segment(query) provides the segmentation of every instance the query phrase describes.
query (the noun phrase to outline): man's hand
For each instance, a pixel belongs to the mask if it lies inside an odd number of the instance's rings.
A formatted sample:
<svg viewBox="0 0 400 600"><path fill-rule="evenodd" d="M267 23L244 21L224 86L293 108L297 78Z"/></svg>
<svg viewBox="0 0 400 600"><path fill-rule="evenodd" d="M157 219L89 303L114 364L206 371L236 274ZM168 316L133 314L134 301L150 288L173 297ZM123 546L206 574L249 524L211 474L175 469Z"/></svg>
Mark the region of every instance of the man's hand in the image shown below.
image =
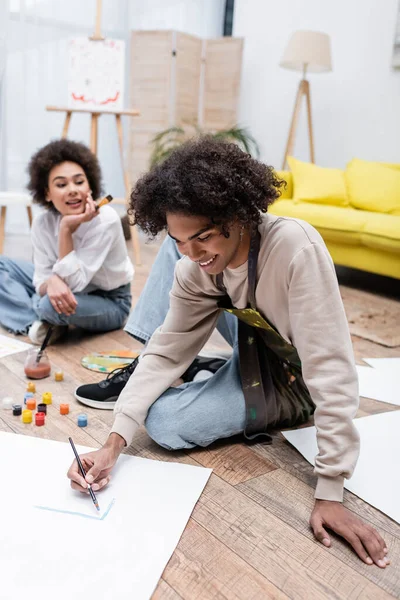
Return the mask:
<svg viewBox="0 0 400 600"><path fill-rule="evenodd" d="M331 547L331 541L325 527L333 531L348 541L360 558L367 564L371 565L374 563L384 569L390 562L386 556L388 551L385 542L378 532L371 526L364 523L359 519L339 502L323 500L316 500L315 505L310 520L310 524L316 538L327 547Z"/></svg>
<svg viewBox="0 0 400 600"><path fill-rule="evenodd" d="M83 478L79 470L76 459L72 464L68 471L67 476L71 481L71 487L76 490L86 493L88 493L88 484L92 486L93 491L97 491L103 488L107 485L111 478L110 473L116 462L118 457L125 445L125 440L116 433L112 433L103 447L96 451L87 453L80 456L81 461L87 477Z"/></svg>
<svg viewBox="0 0 400 600"><path fill-rule="evenodd" d="M77 302L75 297L69 287L58 275L54 274L47 281L47 294L52 305L58 314L64 314L69 316L75 313Z"/></svg>

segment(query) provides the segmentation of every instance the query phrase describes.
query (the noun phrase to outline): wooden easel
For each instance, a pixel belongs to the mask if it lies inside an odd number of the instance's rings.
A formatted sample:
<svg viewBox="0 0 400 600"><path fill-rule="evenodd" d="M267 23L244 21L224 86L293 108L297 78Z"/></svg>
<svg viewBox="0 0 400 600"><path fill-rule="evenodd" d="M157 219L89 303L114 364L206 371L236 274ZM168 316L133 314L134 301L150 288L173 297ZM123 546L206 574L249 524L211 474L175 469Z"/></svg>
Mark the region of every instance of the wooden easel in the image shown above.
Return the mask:
<svg viewBox="0 0 400 600"><path fill-rule="evenodd" d="M305 96L307 109L308 129L311 162L314 163L314 149L313 134L311 108L310 87L308 80L305 79L305 71L303 77L299 84L292 118L286 147L282 166L282 170L284 170L287 162L287 156L290 156L293 152L295 140L295 137L303 96Z"/></svg>
<svg viewBox="0 0 400 600"><path fill-rule="evenodd" d="M80 109L51 106L46 106L46 110L66 113L64 124L61 137L66 139L68 132L71 119L73 113L87 113L91 115L90 144L91 151L97 156L98 134L98 119L102 114L115 115L115 119L119 146L121 163L124 181L125 195L125 199L114 199L112 203L128 205L131 188L128 173L124 165L124 161L123 130L122 126L121 115L131 116L132 117L140 115L140 111L136 109L131 109L116 111L106 111L94 110L79 108ZM137 228L131 225L131 236L135 261L137 265L141 265L140 246ZM101 10L102 0L97 0L97 4L95 33L89 38L94 41L103 41L105 38L101 34L100 30L101 20Z"/></svg>

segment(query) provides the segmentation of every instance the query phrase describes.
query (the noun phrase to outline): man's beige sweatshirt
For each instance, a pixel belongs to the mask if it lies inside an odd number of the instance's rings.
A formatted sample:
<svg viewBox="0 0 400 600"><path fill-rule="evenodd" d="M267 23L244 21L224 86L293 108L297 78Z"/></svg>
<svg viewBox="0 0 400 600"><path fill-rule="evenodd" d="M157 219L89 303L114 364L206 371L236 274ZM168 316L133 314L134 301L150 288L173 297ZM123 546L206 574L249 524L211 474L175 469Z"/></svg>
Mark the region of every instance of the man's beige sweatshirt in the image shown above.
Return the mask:
<svg viewBox="0 0 400 600"><path fill-rule="evenodd" d="M359 436L352 421L359 404L358 382L350 336L332 260L319 233L304 221L265 214L259 227L261 242L257 268L256 307L285 339L295 346L301 359L303 377L316 406L315 421L317 433L318 453L315 460L315 471L318 477L315 498L342 501L344 479L352 475L359 453ZM185 256L177 262L174 281L170 296L170 308L163 324L153 334L135 370L116 403L114 424L112 430L122 436L129 446L138 427L144 424L149 408L184 372L207 341L216 325L220 310L216 304L222 293L216 286L216 277L208 274ZM243 309L248 305L247 262L236 268L223 270L223 281L234 306Z"/></svg>

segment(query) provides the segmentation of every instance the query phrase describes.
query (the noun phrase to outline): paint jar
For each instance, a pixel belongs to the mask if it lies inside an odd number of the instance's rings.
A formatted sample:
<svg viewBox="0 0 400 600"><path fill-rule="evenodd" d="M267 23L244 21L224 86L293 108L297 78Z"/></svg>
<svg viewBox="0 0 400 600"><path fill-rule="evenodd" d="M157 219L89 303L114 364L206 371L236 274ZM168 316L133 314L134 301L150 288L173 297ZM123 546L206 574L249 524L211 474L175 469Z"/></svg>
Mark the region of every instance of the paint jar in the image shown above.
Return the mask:
<svg viewBox="0 0 400 600"><path fill-rule="evenodd" d="M33 398L28 398L26 402L26 408L30 410L34 410L36 407L36 400Z"/></svg>
<svg viewBox="0 0 400 600"><path fill-rule="evenodd" d="M30 381L27 385L26 391L32 393L36 393L36 385L35 383Z"/></svg>
<svg viewBox="0 0 400 600"><path fill-rule="evenodd" d="M42 412L37 412L35 415L35 422L36 426L43 426L45 423L45 414Z"/></svg>
<svg viewBox="0 0 400 600"><path fill-rule="evenodd" d="M63 371L59 370L57 370L54 375L55 381L60 382L64 380L64 375Z"/></svg>
<svg viewBox="0 0 400 600"><path fill-rule="evenodd" d="M13 398L11 397L4 397L2 401L2 407L5 409L11 410L13 406L14 402Z"/></svg>
<svg viewBox="0 0 400 600"><path fill-rule="evenodd" d="M28 409L26 409L22 411L22 421L23 423L28 424L32 422L32 411Z"/></svg>
<svg viewBox="0 0 400 600"><path fill-rule="evenodd" d="M88 419L86 414L79 414L77 418L77 423L79 427L86 427L88 423Z"/></svg>
<svg viewBox="0 0 400 600"><path fill-rule="evenodd" d="M52 404L52 393L50 392L44 392L42 395L42 403L46 405L48 405Z"/></svg>
<svg viewBox="0 0 400 600"><path fill-rule="evenodd" d="M42 379L49 376L51 371L51 367L49 359L47 355L46 351L43 351L39 362L37 362L37 356L40 350L39 348L31 348L28 352L25 362L24 368L25 374L28 378L33 379Z"/></svg>
<svg viewBox="0 0 400 600"><path fill-rule="evenodd" d="M27 400L30 399L34 398L34 393L32 392L26 392L24 395L24 404L26 405Z"/></svg>

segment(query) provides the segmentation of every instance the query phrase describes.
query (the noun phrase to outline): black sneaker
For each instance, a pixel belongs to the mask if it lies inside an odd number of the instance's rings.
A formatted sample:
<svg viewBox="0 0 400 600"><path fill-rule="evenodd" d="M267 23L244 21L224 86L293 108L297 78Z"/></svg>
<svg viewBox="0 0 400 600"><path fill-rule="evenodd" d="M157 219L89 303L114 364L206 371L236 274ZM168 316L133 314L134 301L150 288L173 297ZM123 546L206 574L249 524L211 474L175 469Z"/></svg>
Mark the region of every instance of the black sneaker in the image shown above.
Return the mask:
<svg viewBox="0 0 400 600"><path fill-rule="evenodd" d="M198 381L199 380L206 379L214 374L225 364L226 364L227 360L219 357L197 356L182 376L181 376L184 382Z"/></svg>
<svg viewBox="0 0 400 600"><path fill-rule="evenodd" d="M118 368L109 373L106 379L94 384L87 384L78 387L74 394L75 398L81 403L93 408L112 410L119 396L136 367L138 363L138 357L132 363L122 368Z"/></svg>

